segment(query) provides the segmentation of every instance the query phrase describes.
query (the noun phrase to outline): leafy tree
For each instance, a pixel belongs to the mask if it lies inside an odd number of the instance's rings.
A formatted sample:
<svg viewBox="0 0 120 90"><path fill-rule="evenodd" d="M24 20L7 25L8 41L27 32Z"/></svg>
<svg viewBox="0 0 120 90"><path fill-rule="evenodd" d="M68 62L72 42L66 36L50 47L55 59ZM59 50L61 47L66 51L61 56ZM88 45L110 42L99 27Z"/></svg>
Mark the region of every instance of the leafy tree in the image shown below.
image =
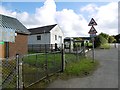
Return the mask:
<svg viewBox="0 0 120 90"><path fill-rule="evenodd" d="M109 36L108 42L111 43L113 43L115 40L116 39L112 36Z"/></svg>
<svg viewBox="0 0 120 90"><path fill-rule="evenodd" d="M104 44L108 42L100 33L99 35L95 37L94 47L95 45L95 47L99 47L103 44Z"/></svg>
<svg viewBox="0 0 120 90"><path fill-rule="evenodd" d="M119 34L115 36L114 36L116 40L117 43L120 43L120 34Z"/></svg>
<svg viewBox="0 0 120 90"><path fill-rule="evenodd" d="M109 35L105 33L100 33L99 35L103 36L107 41L109 39Z"/></svg>

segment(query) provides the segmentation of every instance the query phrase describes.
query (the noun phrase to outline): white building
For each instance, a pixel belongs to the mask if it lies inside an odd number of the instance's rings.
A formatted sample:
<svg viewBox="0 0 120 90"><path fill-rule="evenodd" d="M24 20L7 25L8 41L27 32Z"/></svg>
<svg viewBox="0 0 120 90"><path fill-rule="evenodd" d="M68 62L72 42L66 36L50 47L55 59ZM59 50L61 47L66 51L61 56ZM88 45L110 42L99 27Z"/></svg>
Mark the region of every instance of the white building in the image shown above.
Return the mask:
<svg viewBox="0 0 120 90"><path fill-rule="evenodd" d="M45 44L53 44L58 43L56 44L61 45L62 44L64 39L64 35L62 31L58 25L56 24L52 25L50 25L41 27L28 29L31 33L28 40L28 44L30 45Z"/></svg>

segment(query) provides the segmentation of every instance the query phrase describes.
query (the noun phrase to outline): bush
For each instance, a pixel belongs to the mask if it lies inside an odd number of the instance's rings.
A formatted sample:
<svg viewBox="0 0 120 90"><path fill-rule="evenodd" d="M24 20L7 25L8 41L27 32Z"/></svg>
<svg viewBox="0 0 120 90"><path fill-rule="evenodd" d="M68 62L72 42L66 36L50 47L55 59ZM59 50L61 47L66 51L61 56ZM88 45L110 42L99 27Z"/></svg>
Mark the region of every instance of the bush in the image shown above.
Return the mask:
<svg viewBox="0 0 120 90"><path fill-rule="evenodd" d="M95 48L98 47L99 47L103 44L109 43L108 42L103 36L99 35L96 37L95 36L95 40L94 44Z"/></svg>
<svg viewBox="0 0 120 90"><path fill-rule="evenodd" d="M102 49L110 49L110 45L107 43L105 44L103 44L99 47Z"/></svg>

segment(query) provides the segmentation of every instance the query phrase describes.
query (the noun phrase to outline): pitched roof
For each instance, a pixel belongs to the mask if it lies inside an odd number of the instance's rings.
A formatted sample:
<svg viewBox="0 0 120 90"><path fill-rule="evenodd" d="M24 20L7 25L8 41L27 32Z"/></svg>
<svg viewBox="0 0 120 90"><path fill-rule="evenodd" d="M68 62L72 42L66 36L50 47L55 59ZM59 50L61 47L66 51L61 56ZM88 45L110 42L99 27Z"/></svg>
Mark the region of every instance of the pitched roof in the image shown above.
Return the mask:
<svg viewBox="0 0 120 90"><path fill-rule="evenodd" d="M13 29L14 30L18 33L26 34L30 34L30 33L24 25L15 18L3 15L0 14L0 27L5 28Z"/></svg>
<svg viewBox="0 0 120 90"><path fill-rule="evenodd" d="M31 35L36 34L37 34L50 33L50 31L58 24L53 24L55 25L51 25L40 27L28 29L31 33Z"/></svg>

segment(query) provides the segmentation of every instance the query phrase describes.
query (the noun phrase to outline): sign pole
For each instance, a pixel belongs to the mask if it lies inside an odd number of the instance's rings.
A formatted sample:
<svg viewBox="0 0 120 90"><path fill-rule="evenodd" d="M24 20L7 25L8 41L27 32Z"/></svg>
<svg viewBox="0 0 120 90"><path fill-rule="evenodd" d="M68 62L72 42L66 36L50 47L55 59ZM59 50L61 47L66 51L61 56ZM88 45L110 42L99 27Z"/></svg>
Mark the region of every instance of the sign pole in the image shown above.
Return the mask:
<svg viewBox="0 0 120 90"><path fill-rule="evenodd" d="M93 63L95 60L95 54L94 50L95 52L94 45L94 37L92 38L93 40L92 39L93 49L92 51L93 53Z"/></svg>
<svg viewBox="0 0 120 90"><path fill-rule="evenodd" d="M91 28L89 32L88 32L90 35L92 42L93 49L92 50L93 64L95 61L95 55L94 42L95 38L93 37L95 37L97 32L95 28L94 29L94 25L98 25L97 24L93 18L92 18L88 25L89 26L91 26Z"/></svg>

